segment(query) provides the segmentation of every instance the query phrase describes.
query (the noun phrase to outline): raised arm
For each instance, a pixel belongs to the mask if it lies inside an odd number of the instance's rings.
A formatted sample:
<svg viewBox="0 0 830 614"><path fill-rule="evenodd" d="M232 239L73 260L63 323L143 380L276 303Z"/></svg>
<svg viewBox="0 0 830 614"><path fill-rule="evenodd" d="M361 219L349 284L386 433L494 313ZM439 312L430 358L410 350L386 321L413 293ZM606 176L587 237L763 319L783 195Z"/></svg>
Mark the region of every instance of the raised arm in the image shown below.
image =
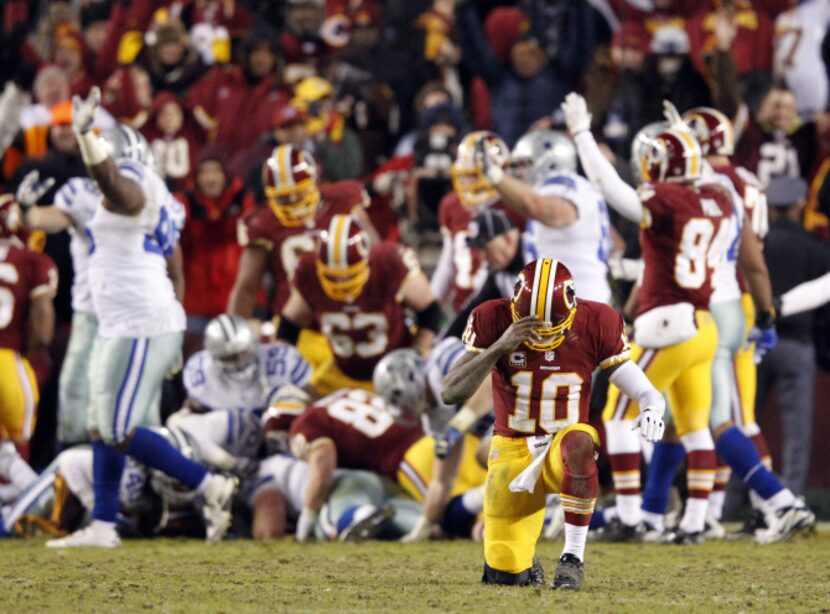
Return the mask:
<svg viewBox="0 0 830 614"><path fill-rule="evenodd" d="M120 172L105 145L92 130L93 118L100 105L100 89L95 85L85 101L76 95L73 99L73 115L72 122L83 160L90 175L104 195L103 206L113 213L128 216L138 215L144 207L145 201L144 193L140 185Z"/></svg>
<svg viewBox="0 0 830 614"><path fill-rule="evenodd" d="M568 128L574 139L579 157L587 176L601 191L607 203L625 218L638 224L642 221L642 205L635 189L623 181L611 163L603 155L590 131L591 116L583 97L572 92L561 105L563 110Z"/></svg>

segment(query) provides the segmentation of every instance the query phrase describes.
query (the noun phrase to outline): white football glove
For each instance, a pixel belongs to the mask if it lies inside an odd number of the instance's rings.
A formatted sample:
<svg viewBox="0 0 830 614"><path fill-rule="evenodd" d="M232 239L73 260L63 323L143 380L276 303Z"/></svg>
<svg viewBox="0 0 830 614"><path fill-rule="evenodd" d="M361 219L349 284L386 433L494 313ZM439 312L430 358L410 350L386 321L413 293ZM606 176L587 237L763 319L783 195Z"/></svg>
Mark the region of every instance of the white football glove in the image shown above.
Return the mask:
<svg viewBox="0 0 830 614"><path fill-rule="evenodd" d="M579 93L571 92L566 97L564 101L561 105L567 127L572 136L576 136L580 132L590 130L592 115L589 113L585 99Z"/></svg>
<svg viewBox="0 0 830 614"><path fill-rule="evenodd" d="M688 125L682 118L679 112L673 103L667 99L663 101L664 116L670 125L670 129L683 131L684 132L690 132L690 129Z"/></svg>
<svg viewBox="0 0 830 614"><path fill-rule="evenodd" d="M93 86L90 91L86 99L82 99L77 95L73 96L72 101L73 105L72 122L73 129L79 134L85 134L91 129L94 117L100 105L101 92L97 86Z"/></svg>
<svg viewBox="0 0 830 614"><path fill-rule="evenodd" d="M49 177L40 182L39 170L33 170L25 175L16 192L15 198L23 211L35 206L40 199L55 183L55 178Z"/></svg>
<svg viewBox="0 0 830 614"><path fill-rule="evenodd" d="M640 428L642 437L647 441L653 443L662 439L665 429L665 425L662 417L663 413L662 409L657 407L650 406L645 408L635 420L633 425L632 430Z"/></svg>
<svg viewBox="0 0 830 614"><path fill-rule="evenodd" d="M298 519L296 530L296 540L299 542L305 542L311 540L313 537L313 530L318 516L318 512L309 508L304 506Z"/></svg>

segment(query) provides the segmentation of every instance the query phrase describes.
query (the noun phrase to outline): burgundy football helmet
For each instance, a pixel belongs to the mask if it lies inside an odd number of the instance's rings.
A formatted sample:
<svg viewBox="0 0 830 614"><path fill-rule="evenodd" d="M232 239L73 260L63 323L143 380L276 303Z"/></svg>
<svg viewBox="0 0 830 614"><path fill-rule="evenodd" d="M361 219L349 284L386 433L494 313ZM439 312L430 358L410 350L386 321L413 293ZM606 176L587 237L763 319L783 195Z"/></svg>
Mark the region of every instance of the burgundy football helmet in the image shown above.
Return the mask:
<svg viewBox="0 0 830 614"><path fill-rule="evenodd" d="M2 194L0 197L0 238L19 238L19 233L21 229L22 221L21 211L17 202L11 194Z"/></svg>
<svg viewBox="0 0 830 614"><path fill-rule="evenodd" d="M719 155L730 156L734 154L734 133L732 123L726 115L716 109L705 107L698 107L688 111L683 115L683 119L689 127L700 145L703 155Z"/></svg>
<svg viewBox="0 0 830 614"><path fill-rule="evenodd" d="M533 314L545 325L536 331L544 338L541 342L535 343L526 340L525 344L533 350L542 351L552 350L561 345L572 325L576 314L577 302L573 277L567 267L557 260L546 258L527 263L518 276L511 301L511 314L514 322Z"/></svg>
<svg viewBox="0 0 830 614"><path fill-rule="evenodd" d="M351 301L358 297L369 278L369 237L356 219L348 215L334 215L327 229L322 232L317 256L316 267L319 280L326 295L335 300L346 302Z"/></svg>
<svg viewBox="0 0 830 614"><path fill-rule="evenodd" d="M293 227L304 225L313 220L321 198L318 183L318 173L316 164L312 156L307 152L289 145L278 145L263 166L263 180L265 193L269 204L279 220L284 226Z"/></svg>
<svg viewBox="0 0 830 614"><path fill-rule="evenodd" d="M702 165L702 154L700 146L694 136L684 130L668 129L655 136L640 162L642 175L647 181L656 182L688 183L701 177Z"/></svg>

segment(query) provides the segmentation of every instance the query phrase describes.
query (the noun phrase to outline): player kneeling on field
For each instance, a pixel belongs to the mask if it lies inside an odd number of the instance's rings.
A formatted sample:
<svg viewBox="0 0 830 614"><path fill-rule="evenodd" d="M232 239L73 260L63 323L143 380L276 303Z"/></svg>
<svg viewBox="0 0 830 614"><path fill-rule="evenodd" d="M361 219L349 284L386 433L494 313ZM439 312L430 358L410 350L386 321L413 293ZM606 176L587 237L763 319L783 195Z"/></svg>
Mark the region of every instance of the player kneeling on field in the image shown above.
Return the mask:
<svg viewBox="0 0 830 614"><path fill-rule="evenodd" d="M664 400L636 364L629 361L629 348L621 316L606 304L576 299L574 280L564 264L552 259L540 259L527 264L517 278L512 298L487 301L472 312L463 338L469 352L455 364L444 380L441 399L453 405L469 398L492 370L495 426L490 452L485 493L484 583L516 585L543 584L545 575L534 553L544 520L546 494L560 493L565 515L565 547L556 568L552 588L580 589L583 576L583 558L589 522L599 487L595 459L600 437L587 422L592 375L597 366L608 371L611 381L639 403L641 413L635 423L647 441L658 441L663 435Z"/></svg>

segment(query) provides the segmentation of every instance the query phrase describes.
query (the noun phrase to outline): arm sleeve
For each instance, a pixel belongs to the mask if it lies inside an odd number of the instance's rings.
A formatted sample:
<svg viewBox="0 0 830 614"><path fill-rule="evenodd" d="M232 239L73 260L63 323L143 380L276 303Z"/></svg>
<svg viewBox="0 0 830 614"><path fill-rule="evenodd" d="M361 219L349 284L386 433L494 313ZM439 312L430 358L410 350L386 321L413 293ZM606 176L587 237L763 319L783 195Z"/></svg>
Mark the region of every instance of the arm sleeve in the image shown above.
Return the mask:
<svg viewBox="0 0 830 614"><path fill-rule="evenodd" d="M630 361L626 361L613 371L610 376L611 383L618 387L624 394L638 403L641 412L648 407L660 407L661 413L665 411L665 401L662 395L656 390L640 367Z"/></svg>
<svg viewBox="0 0 830 614"><path fill-rule="evenodd" d="M798 285L785 293L781 297L781 317L786 317L815 309L830 301L830 273L826 273L825 275Z"/></svg>
<svg viewBox="0 0 830 614"><path fill-rule="evenodd" d="M476 308L475 308L468 318L466 326L462 335L462 341L465 345L468 351L479 352L486 349L496 341L500 335L491 324L493 320L493 314L489 307L492 303L486 303Z"/></svg>
<svg viewBox="0 0 830 614"><path fill-rule="evenodd" d="M58 275L56 267L51 258L44 254L40 253L32 252L33 257L32 278L32 288L30 292L30 297L35 298L45 295L52 298L56 295L58 283Z"/></svg>
<svg viewBox="0 0 830 614"><path fill-rule="evenodd" d="M626 219L639 224L643 216L643 206L635 189L628 185L621 179L611 163L605 157L600 150L590 131L585 130L576 135L575 140L580 160L587 175L592 182L599 187L608 204Z"/></svg>
<svg viewBox="0 0 830 614"><path fill-rule="evenodd" d="M468 3L459 7L456 12L456 24L458 29L463 59L472 71L480 75L490 84L498 80L502 69L499 61L488 42L480 19L473 3Z"/></svg>
<svg viewBox="0 0 830 614"><path fill-rule="evenodd" d="M452 277L454 273L452 247L452 237L447 229L442 229L443 236L442 249L437 266L434 271L430 281L430 285L434 295L437 297L445 297L450 288Z"/></svg>

